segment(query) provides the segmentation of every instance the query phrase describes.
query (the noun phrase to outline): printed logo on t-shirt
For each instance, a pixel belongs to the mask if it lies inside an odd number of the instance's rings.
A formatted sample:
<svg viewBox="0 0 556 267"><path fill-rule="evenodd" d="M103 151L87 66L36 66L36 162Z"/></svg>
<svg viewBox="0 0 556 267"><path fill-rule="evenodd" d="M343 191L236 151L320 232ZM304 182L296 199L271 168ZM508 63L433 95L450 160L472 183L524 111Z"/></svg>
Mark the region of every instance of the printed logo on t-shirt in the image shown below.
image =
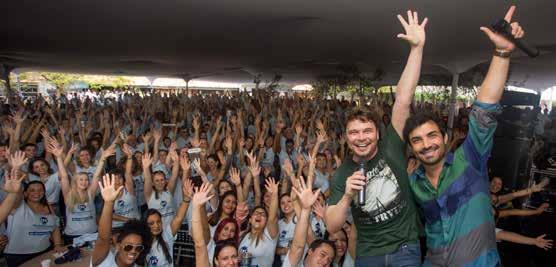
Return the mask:
<svg viewBox="0 0 556 267"><path fill-rule="evenodd" d="M79 204L77 207L79 211L85 211L87 207L87 205L85 204Z"/></svg>
<svg viewBox="0 0 556 267"><path fill-rule="evenodd" d="M283 230L280 234L280 238L282 239L286 237L287 231Z"/></svg>
<svg viewBox="0 0 556 267"><path fill-rule="evenodd" d="M247 253L248 251L248 247L247 246L243 246L241 247L239 252L241 253L239 254L243 253Z"/></svg>
<svg viewBox="0 0 556 267"><path fill-rule="evenodd" d="M46 225L48 222L48 218L46 217L40 217L40 221L42 225Z"/></svg>
<svg viewBox="0 0 556 267"><path fill-rule="evenodd" d="M166 207L167 203L165 200L162 200L160 203L161 207L164 208Z"/></svg>
<svg viewBox="0 0 556 267"><path fill-rule="evenodd" d="M374 168L366 172L367 182L365 194L366 198L365 204L362 206L358 206L361 211L367 215L357 219L364 221L362 222L365 224L371 224L385 222L397 216L407 204L405 200L402 197L400 188L396 176L386 162L382 158Z"/></svg>
<svg viewBox="0 0 556 267"><path fill-rule="evenodd" d="M123 200L118 200L117 202L117 206L121 208L123 208L125 203Z"/></svg>
<svg viewBox="0 0 556 267"><path fill-rule="evenodd" d="M149 264L151 265L155 265L155 267L158 263L158 258L155 256L150 256L149 259Z"/></svg>

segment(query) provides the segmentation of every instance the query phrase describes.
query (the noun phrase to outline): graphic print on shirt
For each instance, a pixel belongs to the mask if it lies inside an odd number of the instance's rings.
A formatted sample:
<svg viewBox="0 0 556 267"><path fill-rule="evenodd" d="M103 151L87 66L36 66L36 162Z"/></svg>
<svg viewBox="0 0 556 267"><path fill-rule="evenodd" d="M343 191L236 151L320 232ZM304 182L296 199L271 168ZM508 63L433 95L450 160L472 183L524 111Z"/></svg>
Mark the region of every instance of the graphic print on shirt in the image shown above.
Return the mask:
<svg viewBox="0 0 556 267"><path fill-rule="evenodd" d="M158 258L155 256L150 256L148 261L150 266L156 266L158 263Z"/></svg>
<svg viewBox="0 0 556 267"><path fill-rule="evenodd" d="M394 173L385 161L382 158L374 168L366 172L367 183L366 188L366 200L364 206L358 206L362 212L367 214L364 219L366 224L371 224L385 222L397 216L407 204L405 200L402 197L399 185Z"/></svg>

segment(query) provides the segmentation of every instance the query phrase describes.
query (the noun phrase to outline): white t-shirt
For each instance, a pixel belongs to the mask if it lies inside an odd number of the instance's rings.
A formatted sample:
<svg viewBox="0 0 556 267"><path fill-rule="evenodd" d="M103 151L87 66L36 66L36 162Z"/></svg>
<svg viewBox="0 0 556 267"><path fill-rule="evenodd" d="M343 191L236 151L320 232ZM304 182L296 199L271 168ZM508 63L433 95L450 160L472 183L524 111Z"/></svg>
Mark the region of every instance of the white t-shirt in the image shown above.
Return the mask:
<svg viewBox="0 0 556 267"><path fill-rule="evenodd" d="M147 267L169 267L174 265L169 263L165 256L161 246L160 245L157 240L154 240L150 250L146 257L146 263L145 261ZM164 241L167 245L169 255L172 259L174 241L176 240L177 235L172 235L171 229L171 225L166 225L163 229L161 234Z"/></svg>
<svg viewBox="0 0 556 267"><path fill-rule="evenodd" d="M162 216L162 220L164 227L170 224L172 220L175 216L176 211L174 206L172 194L168 191L164 191L160 193L158 199L156 199L156 192L153 190L147 204L149 209L155 209L159 211Z"/></svg>
<svg viewBox="0 0 556 267"><path fill-rule="evenodd" d="M9 241L7 246L4 251L5 253L14 254L28 254L41 252L47 249L50 245L50 238L52 233L59 225L59 218L53 214L37 214L27 205L25 201L22 201L21 205L16 209L14 213L9 215L7 221L8 226L6 231Z"/></svg>
<svg viewBox="0 0 556 267"><path fill-rule="evenodd" d="M272 239L268 231L268 227L264 229L263 238L259 242L258 246L256 246L256 240L251 240L251 234L249 233L243 238L240 244L238 252L241 254L244 253L250 253L253 258L251 263L251 267L257 266L258 267L271 267L274 260L276 246L277 244L278 238Z"/></svg>
<svg viewBox="0 0 556 267"><path fill-rule="evenodd" d="M124 188L122 196L115 201L113 210L115 215L117 215L132 219L139 219L140 217L139 211L137 205L136 197L131 194ZM112 220L112 227L121 227L126 223L122 221Z"/></svg>
<svg viewBox="0 0 556 267"><path fill-rule="evenodd" d="M94 196L89 195L89 199L87 203L77 203L71 211L67 205L66 207L66 225L64 230L66 235L79 235L95 233L97 231L96 212L94 201Z"/></svg>
<svg viewBox="0 0 556 267"><path fill-rule="evenodd" d="M288 223L286 223L285 218L278 221L279 232L277 247L284 247L282 248L290 247L290 242L293 240L295 228L296 224L295 224L293 219ZM281 260L284 261L285 257L285 255L281 255Z"/></svg>
<svg viewBox="0 0 556 267"><path fill-rule="evenodd" d="M110 249L107 255L103 261L98 265L95 267L116 267L117 265L115 258L115 256L111 250ZM93 267L92 259L91 257L90 265L88 266ZM137 266L135 263L133 266Z"/></svg>

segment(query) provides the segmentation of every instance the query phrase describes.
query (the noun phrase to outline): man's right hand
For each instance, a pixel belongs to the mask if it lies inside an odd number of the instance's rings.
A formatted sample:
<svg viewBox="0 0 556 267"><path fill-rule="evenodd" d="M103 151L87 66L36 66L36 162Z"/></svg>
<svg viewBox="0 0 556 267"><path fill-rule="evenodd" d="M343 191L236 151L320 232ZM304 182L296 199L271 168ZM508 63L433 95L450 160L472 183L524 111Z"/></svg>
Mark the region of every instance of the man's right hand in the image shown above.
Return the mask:
<svg viewBox="0 0 556 267"><path fill-rule="evenodd" d="M351 198L359 191L363 189L366 184L366 178L361 171L357 171L347 178L346 182L345 195Z"/></svg>

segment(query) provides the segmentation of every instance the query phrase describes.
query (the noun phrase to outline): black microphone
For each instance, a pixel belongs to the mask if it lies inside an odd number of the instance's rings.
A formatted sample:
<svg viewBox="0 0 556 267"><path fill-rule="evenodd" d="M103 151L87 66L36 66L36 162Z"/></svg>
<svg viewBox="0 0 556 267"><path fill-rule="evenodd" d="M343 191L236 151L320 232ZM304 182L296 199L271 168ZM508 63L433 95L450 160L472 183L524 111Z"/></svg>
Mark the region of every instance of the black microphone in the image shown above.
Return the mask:
<svg viewBox="0 0 556 267"><path fill-rule="evenodd" d="M540 52L535 46L531 46L522 39L517 39L511 34L512 30L510 23L503 19L501 19L495 23L491 26L494 31L502 35L510 41L517 47L529 56L533 58L539 56Z"/></svg>
<svg viewBox="0 0 556 267"><path fill-rule="evenodd" d="M365 197L366 185L366 178L365 180L365 184L363 187L363 189L358 192L358 204L361 206L365 204L366 196ZM361 161L363 162L360 162L360 170L365 178L365 162Z"/></svg>

